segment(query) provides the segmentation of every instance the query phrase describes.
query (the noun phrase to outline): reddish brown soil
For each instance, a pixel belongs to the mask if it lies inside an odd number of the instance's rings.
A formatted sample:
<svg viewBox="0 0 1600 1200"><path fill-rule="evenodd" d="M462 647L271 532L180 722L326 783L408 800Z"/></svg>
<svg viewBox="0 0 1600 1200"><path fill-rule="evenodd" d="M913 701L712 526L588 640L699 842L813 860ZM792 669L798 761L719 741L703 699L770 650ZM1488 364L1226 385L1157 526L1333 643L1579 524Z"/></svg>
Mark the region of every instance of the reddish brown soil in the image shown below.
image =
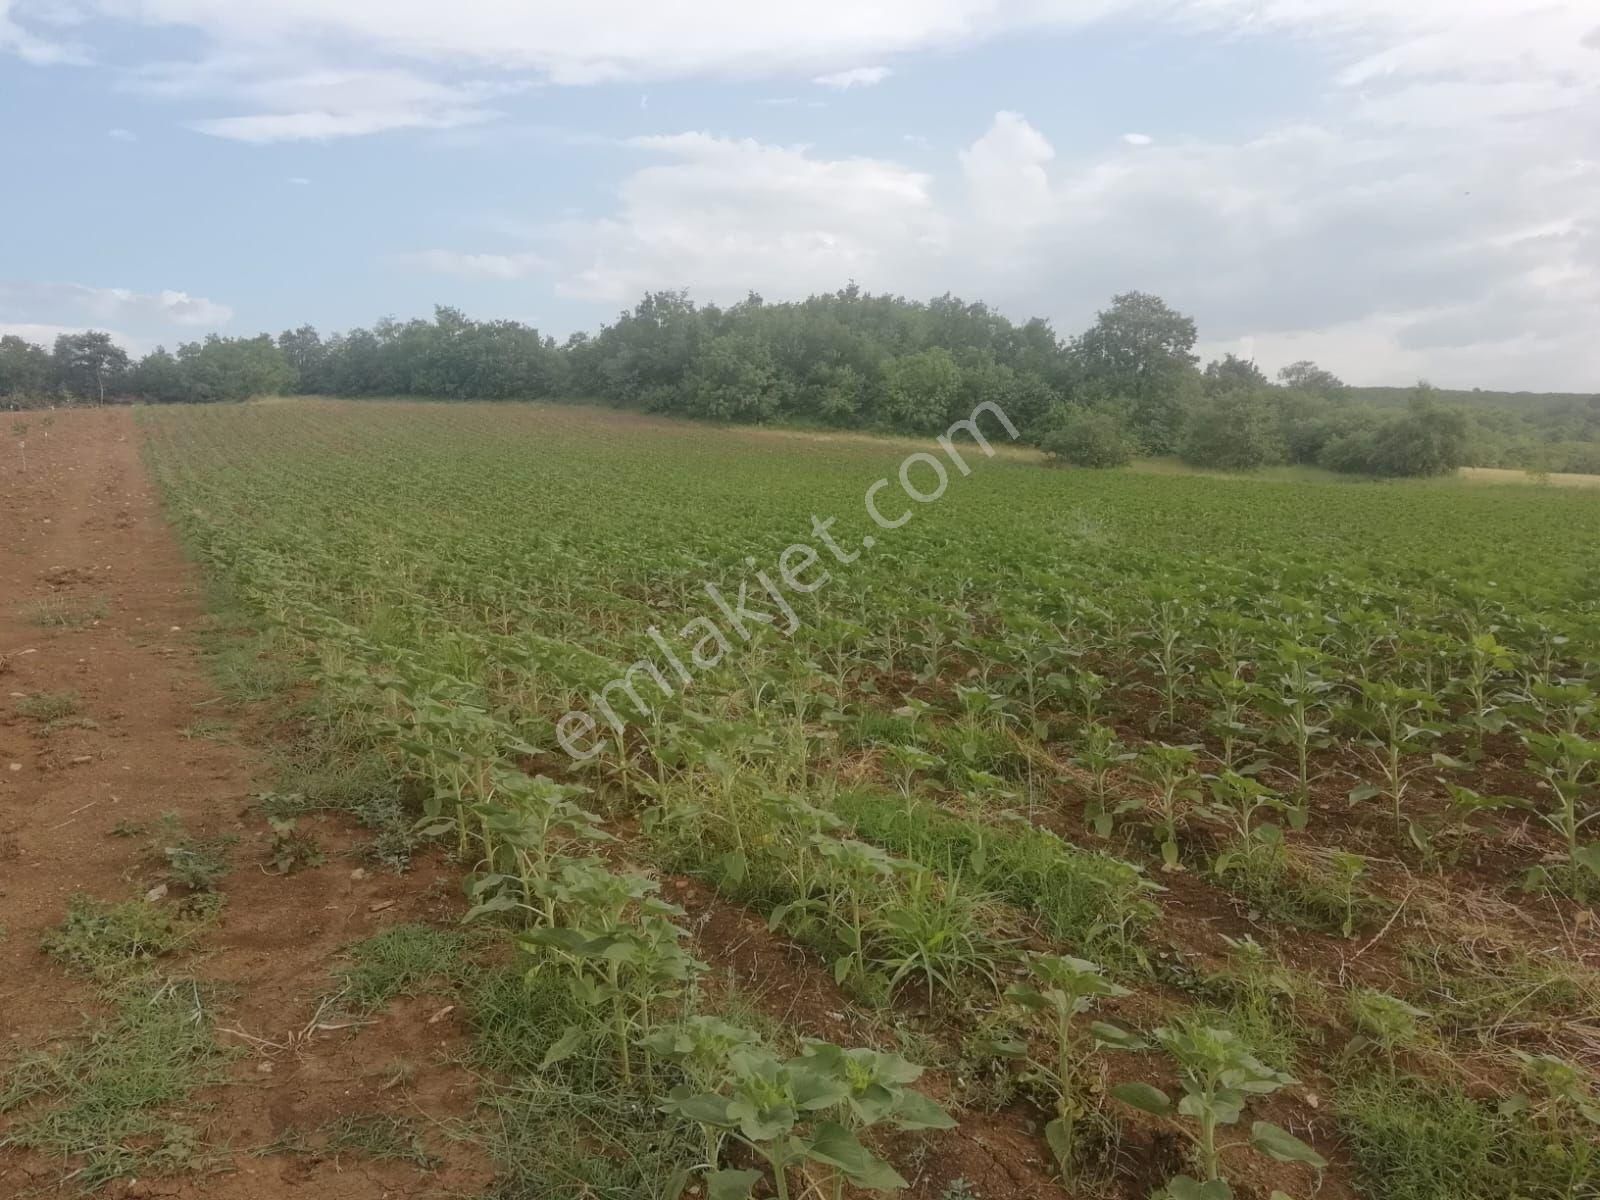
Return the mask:
<svg viewBox="0 0 1600 1200"><path fill-rule="evenodd" d="M194 633L204 620L196 579L160 515L131 412L103 410L57 414L48 428L31 418L25 473L9 442L0 469L0 1073L19 1050L74 1035L101 1007L93 987L64 971L40 951L40 934L60 922L73 892L117 902L144 894L157 874L143 839L113 836L113 829L175 813L193 836L238 838L229 851L234 870L220 884L226 907L195 950L165 968L217 986L219 1040L240 1050L229 1084L203 1093L198 1117L221 1165L202 1177L117 1182L109 1195L258 1200L314 1195L323 1200L474 1194L489 1176L478 1156L442 1135L439 1126L471 1112L472 1078L442 1061L461 1037L454 1013L429 1023L447 1001L423 997L395 1004L367 1026L307 1033L344 947L391 924L447 914L442 874L423 868L404 879L365 869L343 853L352 839L332 822L309 824L329 852L326 865L283 878L262 870L269 830L250 802L265 781L259 762L240 744L184 734L199 722L236 719L207 681ZM292 1128L312 1129L336 1116L410 1115L445 1165L437 1172L358 1159L256 1153ZM0 1197L56 1191L63 1164L0 1149ZM87 723L51 730L14 712L19 697L73 691ZM83 625L41 626L29 607L40 600L104 614ZM400 1061L413 1068L406 1082L385 1088Z"/></svg>

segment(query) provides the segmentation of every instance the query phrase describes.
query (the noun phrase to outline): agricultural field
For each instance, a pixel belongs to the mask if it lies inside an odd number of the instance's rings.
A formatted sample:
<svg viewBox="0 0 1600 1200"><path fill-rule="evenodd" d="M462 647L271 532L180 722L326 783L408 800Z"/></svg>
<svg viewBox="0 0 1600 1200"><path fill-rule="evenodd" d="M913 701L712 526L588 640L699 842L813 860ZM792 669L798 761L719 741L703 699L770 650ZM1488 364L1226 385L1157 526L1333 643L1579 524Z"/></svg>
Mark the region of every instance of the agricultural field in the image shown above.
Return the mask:
<svg viewBox="0 0 1600 1200"><path fill-rule="evenodd" d="M398 927L357 955L346 992L372 960L451 989L478 1092L454 1132L485 1147L496 1198L1015 1197L1578 1200L1600 1196L1600 496L1583 489L1263 480L1047 468L982 419L994 456L960 431L942 444L720 428L568 406L308 401L139 411L146 458L218 613L211 665L228 688L268 711L283 770L259 804L290 874L304 822L335 811L365 826L375 870L443 870L452 898L432 923ZM422 1181L438 1164L400 1140L400 1161ZM363 1013L406 990L377 987Z"/></svg>

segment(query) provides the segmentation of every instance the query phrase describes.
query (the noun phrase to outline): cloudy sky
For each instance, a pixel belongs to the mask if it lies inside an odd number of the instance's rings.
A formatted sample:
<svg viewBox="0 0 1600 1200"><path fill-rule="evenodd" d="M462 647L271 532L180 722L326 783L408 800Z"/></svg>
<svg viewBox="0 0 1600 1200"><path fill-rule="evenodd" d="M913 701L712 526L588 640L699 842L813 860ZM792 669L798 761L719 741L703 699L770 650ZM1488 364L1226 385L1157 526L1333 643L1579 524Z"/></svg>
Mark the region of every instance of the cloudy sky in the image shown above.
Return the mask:
<svg viewBox="0 0 1600 1200"><path fill-rule="evenodd" d="M558 335L608 319L647 288L686 287L699 300L794 297L846 283L922 297L949 291L1076 333L1117 290L1153 290L1198 320L1206 352L1241 351L1269 368L1310 356L1352 381L1600 391L1600 5L1593 0L814 0L804 5L721 0L0 0L0 327L45 339L61 328L108 327L135 347L312 322L325 330L428 313L435 302L527 321Z"/></svg>

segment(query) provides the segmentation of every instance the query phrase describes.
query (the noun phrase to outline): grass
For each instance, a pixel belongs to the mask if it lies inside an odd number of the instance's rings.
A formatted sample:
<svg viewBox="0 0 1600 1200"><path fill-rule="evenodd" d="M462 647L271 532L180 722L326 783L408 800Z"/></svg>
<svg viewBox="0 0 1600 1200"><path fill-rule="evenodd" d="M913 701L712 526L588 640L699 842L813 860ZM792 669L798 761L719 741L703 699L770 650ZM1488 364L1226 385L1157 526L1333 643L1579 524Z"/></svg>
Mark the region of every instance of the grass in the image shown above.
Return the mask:
<svg viewBox="0 0 1600 1200"><path fill-rule="evenodd" d="M52 596L23 605L19 611L20 617L30 624L46 628L83 628L102 620L108 615L108 606L103 598L85 601L56 596Z"/></svg>
<svg viewBox="0 0 1600 1200"><path fill-rule="evenodd" d="M854 824L860 838L948 873L960 871L965 879L1039 916L1052 934L1086 950L1126 959L1132 956L1135 936L1155 915L1143 878L1127 863L1068 845L1045 830L990 827L968 819L950 816L926 804L911 805L863 793L842 793L835 801L835 810Z"/></svg>
<svg viewBox="0 0 1600 1200"><path fill-rule="evenodd" d="M278 1140L256 1152L261 1155L283 1153L330 1158L336 1162L348 1156L379 1162L401 1162L423 1171L434 1172L441 1164L441 1159L429 1149L417 1123L406 1117L387 1114L352 1114L338 1117L310 1131L290 1126Z"/></svg>
<svg viewBox="0 0 1600 1200"><path fill-rule="evenodd" d="M1422 1079L1379 1070L1359 1073L1339 1086L1335 1101L1340 1123L1365 1193L1388 1200L1590 1200L1600 1192L1600 1158L1595 1149L1594 1126L1578 1121L1543 1129L1534 1121L1503 1113L1496 1104L1471 1098L1456 1083Z"/></svg>
<svg viewBox="0 0 1600 1200"><path fill-rule="evenodd" d="M13 708L19 716L43 723L62 721L77 714L80 710L80 699L76 692L64 691L62 692L40 693L18 700Z"/></svg>
<svg viewBox="0 0 1600 1200"><path fill-rule="evenodd" d="M189 947L204 927L206 917L181 913L174 908L139 899L114 904L101 902L81 893L71 896L65 921L41 940L46 953L73 971L111 985L141 974L162 958L169 957Z"/></svg>
<svg viewBox="0 0 1600 1200"><path fill-rule="evenodd" d="M417 924L396 926L347 948L348 964L337 971L339 1004L353 1015L364 1015L375 1011L396 997L415 994L429 984L458 982L465 968L466 939L462 934Z"/></svg>
<svg viewBox="0 0 1600 1200"><path fill-rule="evenodd" d="M229 1056L214 1041L210 1009L200 986L192 981L164 981L153 990L133 987L119 994L114 1015L60 1046L22 1057L0 1085L0 1111L15 1117L0 1146L15 1145L68 1164L62 1182L88 1192L117 1179L190 1172L205 1167L212 1157L204 1144L192 1098L199 1088L222 1081Z"/></svg>

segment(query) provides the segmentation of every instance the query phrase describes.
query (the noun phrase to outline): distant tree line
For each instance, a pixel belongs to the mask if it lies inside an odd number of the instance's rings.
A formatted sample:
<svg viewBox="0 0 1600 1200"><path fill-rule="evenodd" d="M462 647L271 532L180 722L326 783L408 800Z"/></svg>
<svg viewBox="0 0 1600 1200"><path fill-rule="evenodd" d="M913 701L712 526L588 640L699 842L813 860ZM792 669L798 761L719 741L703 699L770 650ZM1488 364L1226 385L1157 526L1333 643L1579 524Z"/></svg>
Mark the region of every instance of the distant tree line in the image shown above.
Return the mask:
<svg viewBox="0 0 1600 1200"><path fill-rule="evenodd" d="M210 338L132 360L104 333L62 334L51 351L13 336L0 338L0 406L138 398L162 403L207 403L275 393L498 399L597 400L618 406L711 419L925 432L940 430L984 401L998 402L1027 436L1065 463L1112 466L1134 455L1177 455L1200 466L1244 470L1276 463L1312 463L1340 471L1380 475L1437 475L1464 463L1557 471L1600 471L1600 397L1543 396L1538 404L1496 406L1475 393L1443 394L1423 385L1409 393L1350 388L1311 362L1296 363L1269 380L1253 363L1231 355L1199 367L1196 323L1151 294L1117 295L1081 335L1064 339L1040 318L1017 324L987 307L945 295L925 303L849 288L797 302L769 304L756 294L733 306L696 305L683 292L654 292L594 334L575 334L562 343L515 321L475 322L454 308L439 307L433 320L379 321L373 327L325 337L309 325L272 337Z"/></svg>

